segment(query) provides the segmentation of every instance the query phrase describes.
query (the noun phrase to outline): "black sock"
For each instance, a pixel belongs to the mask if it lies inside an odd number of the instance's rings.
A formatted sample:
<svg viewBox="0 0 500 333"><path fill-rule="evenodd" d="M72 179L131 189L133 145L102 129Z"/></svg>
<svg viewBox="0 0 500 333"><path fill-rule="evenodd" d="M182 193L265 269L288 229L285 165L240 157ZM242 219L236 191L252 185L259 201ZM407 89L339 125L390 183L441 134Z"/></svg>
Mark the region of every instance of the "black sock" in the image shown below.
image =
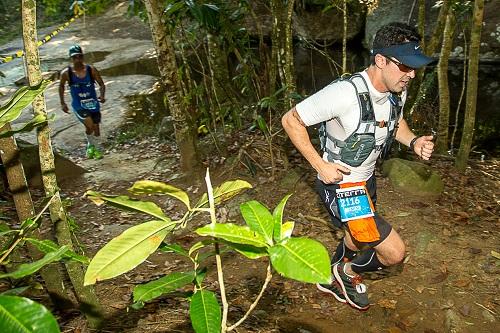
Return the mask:
<svg viewBox="0 0 500 333"><path fill-rule="evenodd" d="M387 267L381 263L374 249L370 249L363 252L354 258L351 262L351 267L352 271L359 274L365 272L377 271Z"/></svg>
<svg viewBox="0 0 500 333"><path fill-rule="evenodd" d="M344 239L342 239L338 245L336 250L331 260L331 264L332 266L340 262L345 258L347 258L350 262L357 254L357 252L350 249L345 245Z"/></svg>

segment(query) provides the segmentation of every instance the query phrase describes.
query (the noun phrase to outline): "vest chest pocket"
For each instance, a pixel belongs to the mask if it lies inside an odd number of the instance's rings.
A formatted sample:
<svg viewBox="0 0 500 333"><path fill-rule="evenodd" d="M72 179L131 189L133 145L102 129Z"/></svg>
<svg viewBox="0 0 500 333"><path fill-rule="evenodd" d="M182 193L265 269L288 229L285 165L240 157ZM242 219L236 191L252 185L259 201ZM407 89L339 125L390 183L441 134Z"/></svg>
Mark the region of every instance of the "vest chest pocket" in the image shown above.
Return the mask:
<svg viewBox="0 0 500 333"><path fill-rule="evenodd" d="M345 146L341 147L340 157L341 155L341 161L351 166L356 167L361 165L367 158L375 148L376 144L374 134L353 134L347 138L344 142Z"/></svg>

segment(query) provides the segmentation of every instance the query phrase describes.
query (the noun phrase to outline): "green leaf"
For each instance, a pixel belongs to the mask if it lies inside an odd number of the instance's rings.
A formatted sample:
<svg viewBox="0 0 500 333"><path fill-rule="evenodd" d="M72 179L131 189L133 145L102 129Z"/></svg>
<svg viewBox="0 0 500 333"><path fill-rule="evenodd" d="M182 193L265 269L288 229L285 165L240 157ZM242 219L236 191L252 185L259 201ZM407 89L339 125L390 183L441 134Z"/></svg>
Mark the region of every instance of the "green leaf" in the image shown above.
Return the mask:
<svg viewBox="0 0 500 333"><path fill-rule="evenodd" d="M315 283L331 283L331 274L330 259L326 248L320 243L314 240L306 238L288 238L268 249L273 267L282 275L289 278L304 282Z"/></svg>
<svg viewBox="0 0 500 333"><path fill-rule="evenodd" d="M162 295L176 290L183 287L188 284L193 282L195 278L195 271L186 273L177 272L173 273L153 281L143 284L135 286L133 293L134 302L146 302L156 298Z"/></svg>
<svg viewBox="0 0 500 333"><path fill-rule="evenodd" d="M37 96L43 92L51 81L43 80L39 86L32 88L27 87L23 87L17 90L14 94L9 100L9 101L0 107L0 128L4 126L5 124L14 120L19 117L23 109L30 105Z"/></svg>
<svg viewBox="0 0 500 333"><path fill-rule="evenodd" d="M257 247L245 244L238 244L224 241L224 243L232 249L250 259L257 259L263 257L268 256L267 248Z"/></svg>
<svg viewBox="0 0 500 333"><path fill-rule="evenodd" d="M201 287L201 285L206 276L207 272L207 267L203 267L202 269L197 270L196 275L195 281L197 286L197 287Z"/></svg>
<svg viewBox="0 0 500 333"><path fill-rule="evenodd" d="M30 275L36 272L43 267L55 261L59 261L68 250L67 246L63 246L56 251L47 253L43 258L34 262L24 264L20 265L16 271L3 274L0 275L0 279L3 278L9 277L17 279Z"/></svg>
<svg viewBox="0 0 500 333"><path fill-rule="evenodd" d="M88 191L84 194L98 206L106 202L107 202L112 206L122 209L138 212L145 213L165 221L169 222L170 220L156 204L152 202L146 201L142 201L130 198L127 196L115 196L102 194L94 191Z"/></svg>
<svg viewBox="0 0 500 333"><path fill-rule="evenodd" d="M172 244L162 243L162 244L159 248L160 251L167 253L176 253L186 257L189 257L189 255L187 251L179 245L177 244Z"/></svg>
<svg viewBox="0 0 500 333"><path fill-rule="evenodd" d="M47 122L47 118L43 115L37 115L28 122L23 125L22 127L8 131L6 131L0 132L0 138L4 138L9 137L17 133L30 132L35 128L44 124Z"/></svg>
<svg viewBox="0 0 500 333"><path fill-rule="evenodd" d="M190 317L193 328L196 333L219 333L221 329L221 311L220 306L214 293L207 290L199 290L191 297L190 310Z"/></svg>
<svg viewBox="0 0 500 333"><path fill-rule="evenodd" d="M177 199L183 202L190 210L190 201L187 193L175 187L161 182L146 180L142 180L134 183L134 185L128 190L132 193L137 195L142 194L163 194L168 195Z"/></svg>
<svg viewBox="0 0 500 333"><path fill-rule="evenodd" d="M31 238L27 238L26 240L37 247L41 252L46 253L52 252L57 250L61 247L51 240L42 240ZM68 249L64 254L63 258L72 260L88 265L90 261L87 257L80 255Z"/></svg>
<svg viewBox="0 0 500 333"><path fill-rule="evenodd" d="M172 230L177 223L175 222L166 223L165 221L150 221L130 228L126 230L120 235L113 239L100 250L97 253L91 261L87 269L84 280L84 285L90 285L102 280L109 279L124 273L134 268L140 264L152 253L157 249L166 236L168 232Z"/></svg>
<svg viewBox="0 0 500 333"><path fill-rule="evenodd" d="M276 242L278 242L283 239L282 232L282 224L284 208L288 199L290 198L291 194L287 194L276 207L273 212L274 222L274 224L273 237Z"/></svg>
<svg viewBox="0 0 500 333"><path fill-rule="evenodd" d="M31 286L22 286L24 287L20 287L7 290L1 293L0 294L1 295L19 295L23 293L25 291L31 288Z"/></svg>
<svg viewBox="0 0 500 333"><path fill-rule="evenodd" d="M220 186L214 189L214 200L215 204L219 204L230 199L244 190L253 187L248 182L241 180L236 180L234 181L229 181L224 183ZM208 197L205 192L196 205L196 208L208 207Z"/></svg>
<svg viewBox="0 0 500 333"><path fill-rule="evenodd" d="M290 238L292 235L294 228L295 223L292 221L288 221L282 225L281 228L281 235L282 239Z"/></svg>
<svg viewBox="0 0 500 333"><path fill-rule="evenodd" d="M194 252L208 245L215 243L215 241L210 239L205 239L207 240L200 241L196 243L189 249L188 255L190 258L193 253Z"/></svg>
<svg viewBox="0 0 500 333"><path fill-rule="evenodd" d="M273 244L273 238L274 218L266 207L260 203L256 201L250 201L240 205L240 210L243 217L250 229L258 233L263 236L268 244L271 245Z"/></svg>
<svg viewBox="0 0 500 333"><path fill-rule="evenodd" d="M56 320L52 314L42 305L27 298L12 296L0 296L0 324L1 332L10 333L59 333L60 331Z"/></svg>
<svg viewBox="0 0 500 333"><path fill-rule="evenodd" d="M267 247L265 240L261 235L257 234L246 226L241 226L233 224L228 223L226 224L210 224L196 230L196 234L197 233L202 236L209 236L219 238L234 243L251 245L257 247Z"/></svg>

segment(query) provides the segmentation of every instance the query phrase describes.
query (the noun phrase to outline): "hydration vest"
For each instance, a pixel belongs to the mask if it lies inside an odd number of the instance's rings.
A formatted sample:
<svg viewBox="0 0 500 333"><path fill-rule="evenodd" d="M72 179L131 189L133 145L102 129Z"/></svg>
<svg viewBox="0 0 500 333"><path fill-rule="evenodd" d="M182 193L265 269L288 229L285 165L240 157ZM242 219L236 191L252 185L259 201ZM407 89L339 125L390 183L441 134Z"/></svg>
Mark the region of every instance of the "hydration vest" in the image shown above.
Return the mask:
<svg viewBox="0 0 500 333"><path fill-rule="evenodd" d="M343 75L338 79L332 82L345 81L352 84L357 94L360 115L358 125L355 131L348 136L345 140L339 140L326 131L326 121L322 123L319 129L319 134L321 145L321 150L327 153L327 158L329 162L341 161L352 167L356 167L362 164L374 150L381 151L380 157L386 158L393 142L395 137L402 108L402 103L401 99L397 94L391 93L389 97L391 108L388 121L376 121L373 105L370 96L369 89L365 80L361 74L357 73L352 75ZM375 135L375 130L377 127L382 128L387 128L387 135L383 143L379 145L376 144ZM335 147L330 150L329 146Z"/></svg>

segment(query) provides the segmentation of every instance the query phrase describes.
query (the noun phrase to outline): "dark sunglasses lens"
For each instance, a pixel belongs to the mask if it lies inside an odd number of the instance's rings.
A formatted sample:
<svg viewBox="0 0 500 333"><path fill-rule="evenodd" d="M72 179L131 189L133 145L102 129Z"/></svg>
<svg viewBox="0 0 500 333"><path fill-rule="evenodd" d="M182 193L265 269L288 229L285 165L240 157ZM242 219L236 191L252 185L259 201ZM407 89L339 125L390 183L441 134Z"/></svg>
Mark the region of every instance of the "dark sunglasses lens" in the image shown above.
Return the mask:
<svg viewBox="0 0 500 333"><path fill-rule="evenodd" d="M413 68L407 66L401 63L398 63L397 65L400 71L405 72L409 72L413 70Z"/></svg>
<svg viewBox="0 0 500 333"><path fill-rule="evenodd" d="M74 55L70 58L74 59L78 59L82 58L82 55Z"/></svg>

